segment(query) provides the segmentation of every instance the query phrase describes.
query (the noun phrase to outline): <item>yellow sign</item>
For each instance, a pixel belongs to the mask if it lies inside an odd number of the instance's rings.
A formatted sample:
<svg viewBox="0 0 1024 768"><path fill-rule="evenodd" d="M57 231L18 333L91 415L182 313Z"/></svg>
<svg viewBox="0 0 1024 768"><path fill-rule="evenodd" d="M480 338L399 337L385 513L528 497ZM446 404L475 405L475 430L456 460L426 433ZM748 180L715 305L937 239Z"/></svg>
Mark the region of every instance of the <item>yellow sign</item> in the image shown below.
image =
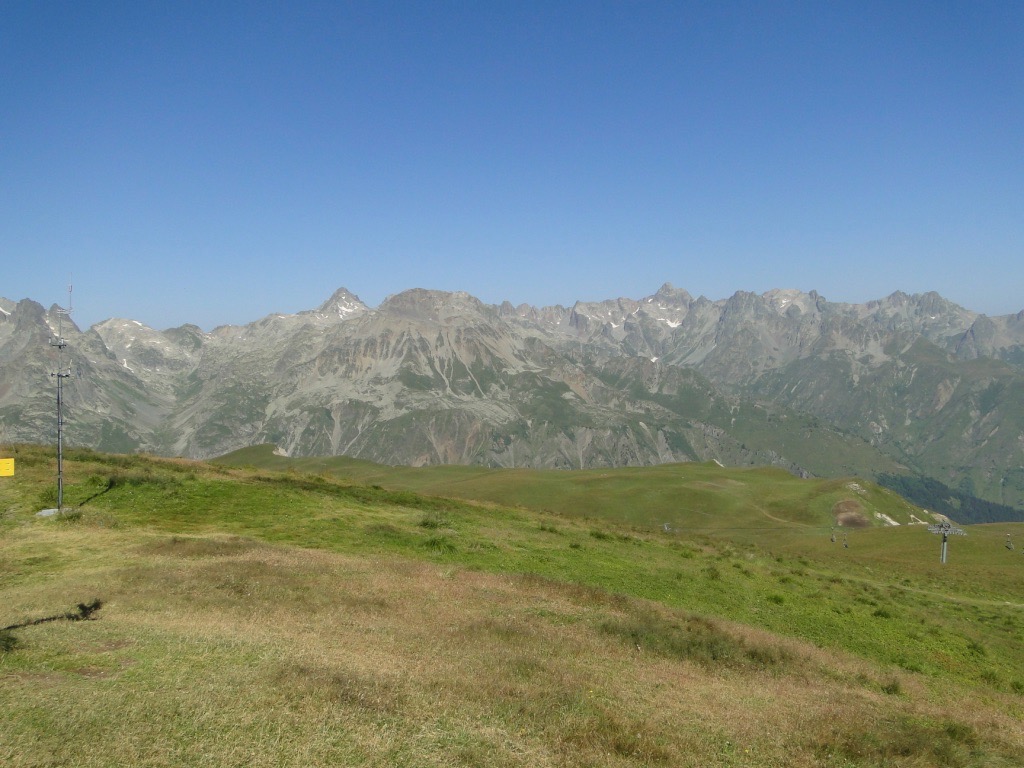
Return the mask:
<svg viewBox="0 0 1024 768"><path fill-rule="evenodd" d="M15 460L12 458L0 458L0 477L7 476L13 476L15 471Z"/></svg>

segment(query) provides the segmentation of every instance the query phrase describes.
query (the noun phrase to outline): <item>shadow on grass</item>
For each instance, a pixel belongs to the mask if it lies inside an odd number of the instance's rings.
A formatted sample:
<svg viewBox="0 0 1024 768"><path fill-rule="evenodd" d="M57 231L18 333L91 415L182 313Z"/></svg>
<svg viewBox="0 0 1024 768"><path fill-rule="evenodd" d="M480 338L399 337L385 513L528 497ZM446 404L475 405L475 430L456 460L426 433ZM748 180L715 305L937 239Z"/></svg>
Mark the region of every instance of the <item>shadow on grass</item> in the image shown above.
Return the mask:
<svg viewBox="0 0 1024 768"><path fill-rule="evenodd" d="M69 612L10 625L0 628L0 631L7 631L59 620L77 621L82 620L90 620L93 614L103 606L102 600L98 598L87 604L83 603L78 603L78 612Z"/></svg>

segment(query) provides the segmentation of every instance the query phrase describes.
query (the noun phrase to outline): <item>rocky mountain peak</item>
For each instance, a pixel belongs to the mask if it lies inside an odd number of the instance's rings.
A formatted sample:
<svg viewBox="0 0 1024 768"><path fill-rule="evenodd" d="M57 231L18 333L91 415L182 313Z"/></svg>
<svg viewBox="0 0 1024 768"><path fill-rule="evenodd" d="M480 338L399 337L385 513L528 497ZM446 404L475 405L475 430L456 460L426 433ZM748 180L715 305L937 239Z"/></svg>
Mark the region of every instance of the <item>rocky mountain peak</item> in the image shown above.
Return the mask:
<svg viewBox="0 0 1024 768"><path fill-rule="evenodd" d="M316 312L324 316L338 318L344 320L365 312L369 309L358 297L342 286L334 292L331 297L318 307Z"/></svg>
<svg viewBox="0 0 1024 768"><path fill-rule="evenodd" d="M497 317L497 312L466 292L452 292L424 289L411 289L400 293L389 296L382 302L378 310L383 313L436 322L465 322L474 317Z"/></svg>
<svg viewBox="0 0 1024 768"><path fill-rule="evenodd" d="M80 333L80 330L66 309L55 303L46 312L47 323L54 329L60 328L65 333Z"/></svg>
<svg viewBox="0 0 1024 768"><path fill-rule="evenodd" d="M206 335L200 327L194 324L184 324L184 325L164 331L164 336L186 349L194 351L199 349L202 345L206 337Z"/></svg>
<svg viewBox="0 0 1024 768"><path fill-rule="evenodd" d="M872 317L875 324L891 331L922 333L935 342L961 334L972 325L979 315L945 299L935 292L909 295L901 291L896 291L883 299L860 305L861 317Z"/></svg>
<svg viewBox="0 0 1024 768"><path fill-rule="evenodd" d="M816 292L806 293L796 289L774 289L762 294L762 298L780 314L791 314L797 311L801 314L816 310L819 297Z"/></svg>
<svg viewBox="0 0 1024 768"><path fill-rule="evenodd" d="M723 303L723 315L732 318L748 319L764 313L767 308L765 298L753 292L740 290L736 292Z"/></svg>
<svg viewBox="0 0 1024 768"><path fill-rule="evenodd" d="M692 296L684 289L675 288L671 283L666 281L652 297L655 301L663 303L667 305L674 305L684 307L689 307L693 302Z"/></svg>

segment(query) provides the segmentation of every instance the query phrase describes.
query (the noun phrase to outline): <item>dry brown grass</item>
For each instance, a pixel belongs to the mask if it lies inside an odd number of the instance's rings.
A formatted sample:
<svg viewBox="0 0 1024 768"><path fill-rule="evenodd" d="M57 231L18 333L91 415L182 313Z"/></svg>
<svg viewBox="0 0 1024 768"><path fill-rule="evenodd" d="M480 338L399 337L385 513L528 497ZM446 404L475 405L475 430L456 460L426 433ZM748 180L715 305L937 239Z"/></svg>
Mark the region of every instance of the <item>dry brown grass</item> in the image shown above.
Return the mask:
<svg viewBox="0 0 1024 768"><path fill-rule="evenodd" d="M1000 705L963 712L904 675L747 628L713 621L710 628L744 648L784 649L778 664L721 664L675 657L651 639L635 644L602 628L609 622L639 622L651 632L685 632L689 616L587 587L527 576L505 576L396 559L374 559L268 545L236 537L175 537L40 527L14 531L3 547L5 563L50 556L53 568L41 578L2 587L2 597L15 618L97 595L107 601L99 621L46 625L22 631L19 650L2 656L0 698L10 726L0 746L4 766L80 765L411 766L720 766L973 765L971 754L979 742L1002 744L997 754L1024 753L1021 729ZM882 691L895 678L900 694Z"/></svg>

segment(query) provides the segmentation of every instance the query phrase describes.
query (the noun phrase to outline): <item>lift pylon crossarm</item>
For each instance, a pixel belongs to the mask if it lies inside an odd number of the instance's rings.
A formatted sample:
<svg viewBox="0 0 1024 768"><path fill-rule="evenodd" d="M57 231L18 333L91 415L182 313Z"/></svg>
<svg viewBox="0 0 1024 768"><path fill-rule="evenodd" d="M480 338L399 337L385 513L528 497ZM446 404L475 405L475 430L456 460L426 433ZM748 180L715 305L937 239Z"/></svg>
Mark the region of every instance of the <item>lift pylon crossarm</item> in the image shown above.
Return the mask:
<svg viewBox="0 0 1024 768"><path fill-rule="evenodd" d="M928 527L928 531L934 533L940 533L946 535L967 535L963 529L955 526L948 522L945 522L940 524L935 524Z"/></svg>
<svg viewBox="0 0 1024 768"><path fill-rule="evenodd" d="M947 521L942 523L936 524L929 526L928 532L942 534L941 547L940 562L944 564L947 560L948 537L951 535L967 535L964 530Z"/></svg>

